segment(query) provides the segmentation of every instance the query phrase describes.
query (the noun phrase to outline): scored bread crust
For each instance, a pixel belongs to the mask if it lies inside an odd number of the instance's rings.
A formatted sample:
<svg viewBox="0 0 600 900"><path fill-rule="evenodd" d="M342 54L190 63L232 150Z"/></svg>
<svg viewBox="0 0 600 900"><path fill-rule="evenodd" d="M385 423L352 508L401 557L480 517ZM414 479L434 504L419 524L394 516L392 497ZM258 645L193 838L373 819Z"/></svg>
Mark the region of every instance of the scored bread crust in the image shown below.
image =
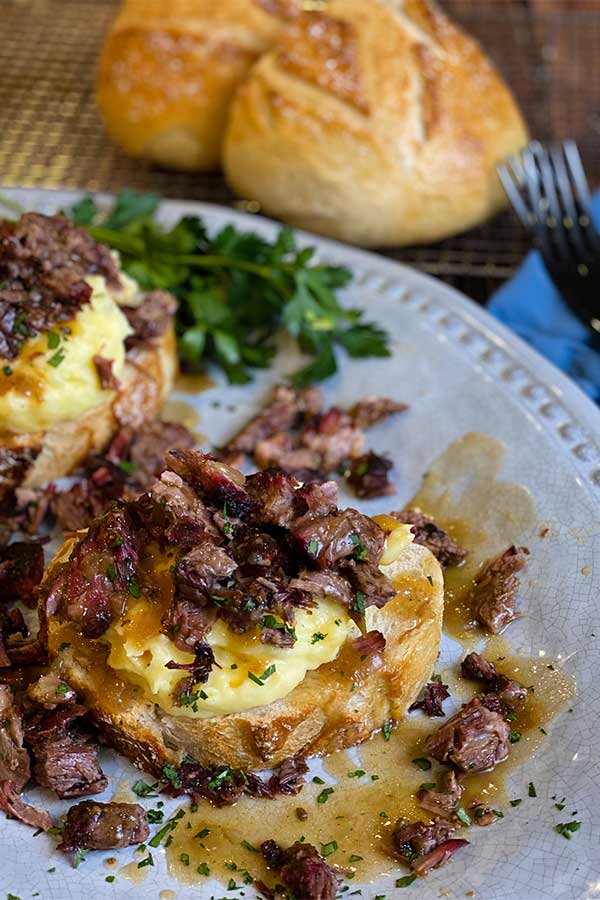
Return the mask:
<svg viewBox="0 0 600 900"><path fill-rule="evenodd" d="M11 458L16 462L13 472L3 472L2 492L19 486L27 488L36 487L69 474L91 453L103 450L119 426L128 425L138 427L144 423L156 419L166 396L173 386L177 365L175 330L172 323L163 335L143 342L127 351L118 390L107 395L108 399L101 405L91 409L75 420L60 423L42 432L13 435L5 434L0 437L0 456Z"/></svg>
<svg viewBox="0 0 600 900"><path fill-rule="evenodd" d="M49 657L61 659L61 676L75 689L93 717L103 738L139 766L159 776L166 761L178 766L187 754L203 765L218 764L255 771L277 765L287 757L323 755L358 744L388 722L399 722L433 671L439 650L443 611L443 576L437 559L423 546L411 544L396 562L382 569L393 578L398 594L381 609L368 607L365 614L365 630L379 630L387 640L383 652L368 657L348 639L336 659L308 672L302 682L284 698L251 710L203 719L170 715L145 698L140 688L126 681L106 664L108 648L100 642L81 638L72 624L60 622L56 617L47 618L43 600L40 609L42 632L47 638ZM68 539L50 565L48 572L68 559L77 539Z"/></svg>
<svg viewBox="0 0 600 900"><path fill-rule="evenodd" d="M110 136L130 154L150 159L163 165L185 170L214 170L220 168L221 144L231 97L253 63L273 42L284 21L295 12L296 0L135 0L126 0L108 35L100 57L97 80L97 100Z"/></svg>
<svg viewBox="0 0 600 900"><path fill-rule="evenodd" d="M257 62L232 103L223 149L224 174L238 195L258 200L266 214L277 216L291 225L364 246L395 245L432 242L480 223L507 204L496 170L497 163L527 144L527 130L514 99L478 43L453 24L431 0L332 0L320 11L306 12L286 26L274 47Z"/></svg>

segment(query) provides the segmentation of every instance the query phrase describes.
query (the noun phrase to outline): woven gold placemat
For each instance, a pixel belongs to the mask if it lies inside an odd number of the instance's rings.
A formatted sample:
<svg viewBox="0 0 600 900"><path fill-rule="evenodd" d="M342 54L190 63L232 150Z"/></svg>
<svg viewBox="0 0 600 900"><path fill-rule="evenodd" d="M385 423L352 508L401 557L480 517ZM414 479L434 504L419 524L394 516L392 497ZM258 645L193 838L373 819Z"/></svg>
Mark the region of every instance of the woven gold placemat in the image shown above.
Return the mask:
<svg viewBox="0 0 600 900"><path fill-rule="evenodd" d="M118 6L117 0L0 0L0 186L65 187L114 191L124 187L155 191L165 196L231 204L234 200L220 175L194 175L166 172L126 157L111 144L104 131L94 103L94 68L103 37ZM600 182L600 78L597 71L600 54L600 0L445 0L444 5L485 45L518 96L533 133L540 138L575 136L580 142L592 182ZM484 227L434 246L387 251L387 255L418 266L456 285L477 299L483 299L517 267L528 243L513 215L506 213Z"/></svg>

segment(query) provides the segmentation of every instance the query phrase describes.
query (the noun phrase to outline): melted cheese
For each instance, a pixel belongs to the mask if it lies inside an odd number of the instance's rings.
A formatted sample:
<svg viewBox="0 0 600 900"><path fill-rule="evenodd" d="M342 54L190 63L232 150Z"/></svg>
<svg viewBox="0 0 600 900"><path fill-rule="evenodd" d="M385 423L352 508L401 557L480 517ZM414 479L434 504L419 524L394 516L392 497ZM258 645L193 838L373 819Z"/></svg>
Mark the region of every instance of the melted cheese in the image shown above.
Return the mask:
<svg viewBox="0 0 600 900"><path fill-rule="evenodd" d="M93 358L96 354L113 361L113 371L118 379L123 373L125 357L124 340L132 330L116 302L130 303L131 288L128 283L122 292L110 293L102 276L91 276L86 279L93 289L92 300L82 308L74 319L56 326L51 333L53 337L43 334L25 341L17 360L0 359L0 419L3 431L19 434L46 430L62 422L73 420L110 399L111 392L102 389Z"/></svg>
<svg viewBox="0 0 600 900"><path fill-rule="evenodd" d="M102 639L110 645L108 664L125 678L139 685L147 698L172 715L202 718L239 712L274 702L290 693L304 678L307 672L335 659L345 642L359 635L360 631L346 609L330 599L321 598L313 610L297 609L295 629L297 640L292 648L282 648L260 642L259 630L237 635L221 620L217 621L207 637L220 668L213 667L207 683L195 686L193 705L179 706L173 701L177 686L187 672L165 668L170 659L183 664L193 662L193 656L178 649L167 636L159 632L161 612L143 597L128 607L125 619L112 625ZM412 541L410 527L397 523L388 535L383 560L391 567ZM172 559L154 560L157 575L168 572Z"/></svg>

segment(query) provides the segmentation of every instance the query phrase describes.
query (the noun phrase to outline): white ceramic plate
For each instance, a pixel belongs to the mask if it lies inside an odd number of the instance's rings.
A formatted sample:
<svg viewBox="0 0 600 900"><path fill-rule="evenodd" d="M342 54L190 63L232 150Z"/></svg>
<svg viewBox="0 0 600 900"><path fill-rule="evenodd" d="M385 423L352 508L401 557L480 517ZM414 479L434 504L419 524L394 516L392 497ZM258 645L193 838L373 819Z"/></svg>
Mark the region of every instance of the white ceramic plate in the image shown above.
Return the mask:
<svg viewBox="0 0 600 900"><path fill-rule="evenodd" d="M464 897L467 890L483 900L545 900L550 897L577 900L600 897L600 416L595 406L562 374L465 297L441 283L389 260L307 235L323 260L348 266L356 275L346 301L367 308L370 318L382 324L393 336L393 357L385 360L344 361L340 373L326 383L326 397L343 405L371 390L411 403L411 413L381 428L374 443L379 451L389 451L397 464L398 496L392 500L397 509L413 495L427 466L451 441L472 430L502 438L508 449L504 475L527 486L536 500L537 524L525 538L532 554L523 587L528 615L509 628L509 643L530 653L561 657L577 682L578 694L571 713L560 715L538 756L510 776L520 797L527 782L534 780L539 798L514 810L492 831L472 828L475 847L406 892L421 898ZM70 900L136 897L140 900L158 900L160 890L173 890L178 900L241 895L214 884L189 889L169 879L160 850L143 885L135 886L121 878L107 885L103 854L93 854L76 870L52 849L55 844L14 821L0 821L0 897ZM269 386L297 363L287 351L278 361L278 371L260 372L250 386L232 387L220 384L196 397L204 434L217 445L260 403ZM161 213L166 223L191 212L203 216L212 231L228 222L273 236L277 224L222 208L192 203L164 202ZM4 190L25 208L51 212L73 202L77 194L47 191ZM582 826L570 842L554 832L553 825L559 820L551 800L552 794L566 795ZM363 897L404 895L389 880L363 887ZM133 769L107 757L107 770L132 782ZM367 513L383 512L391 507L388 499L362 504ZM539 522L550 525L549 537L539 539ZM37 796L54 811L61 809L40 791Z"/></svg>

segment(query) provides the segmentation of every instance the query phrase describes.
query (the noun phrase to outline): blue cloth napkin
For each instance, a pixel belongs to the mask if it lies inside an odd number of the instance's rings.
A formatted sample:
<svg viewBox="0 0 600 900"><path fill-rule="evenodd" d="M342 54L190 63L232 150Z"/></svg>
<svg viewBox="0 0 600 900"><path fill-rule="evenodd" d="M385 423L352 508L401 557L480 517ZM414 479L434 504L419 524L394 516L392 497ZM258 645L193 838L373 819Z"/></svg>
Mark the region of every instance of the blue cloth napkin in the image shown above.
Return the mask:
<svg viewBox="0 0 600 900"><path fill-rule="evenodd" d="M492 296L487 308L489 312L500 320L566 373L593 399L600 403L600 353L590 346L590 329L574 316L559 294L546 271L539 253L535 251L529 254L518 273ZM594 195L592 204L594 219L600 229L600 191Z"/></svg>

